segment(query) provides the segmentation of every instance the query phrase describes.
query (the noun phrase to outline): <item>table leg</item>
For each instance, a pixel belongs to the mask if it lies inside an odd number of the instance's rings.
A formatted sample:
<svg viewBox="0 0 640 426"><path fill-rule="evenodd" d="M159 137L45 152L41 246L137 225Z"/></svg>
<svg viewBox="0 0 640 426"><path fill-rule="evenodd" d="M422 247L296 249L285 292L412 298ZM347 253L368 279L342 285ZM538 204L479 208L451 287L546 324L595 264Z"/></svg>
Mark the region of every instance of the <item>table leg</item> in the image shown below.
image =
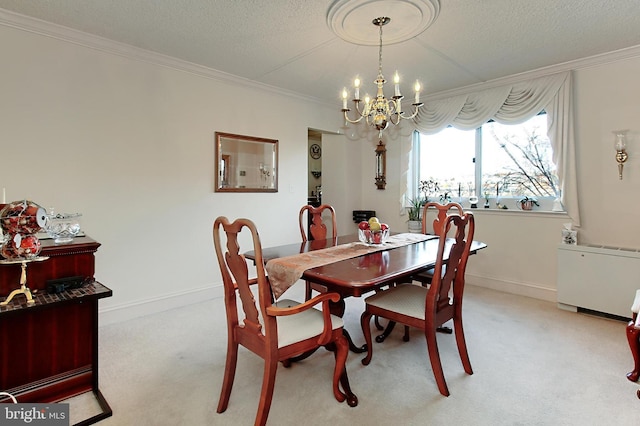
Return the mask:
<svg viewBox="0 0 640 426"><path fill-rule="evenodd" d="M338 316L342 318L344 314L346 306L344 299L342 296L338 302L329 302L330 312L334 315ZM359 347L354 342L347 330L343 327L343 333L347 340L349 344L349 348L352 352L357 353L363 353L367 351L367 346L365 344Z"/></svg>
<svg viewBox="0 0 640 426"><path fill-rule="evenodd" d="M379 343L382 343L391 333L394 329L396 324L397 323L393 321L389 321L386 328L384 330L380 335L376 336L375 341Z"/></svg>
<svg viewBox="0 0 640 426"><path fill-rule="evenodd" d="M381 343L389 336L395 327L396 322L390 321L387 326L382 333L375 338L376 342ZM435 329L437 330L435 331L447 334L452 334L453 330L450 327L442 326ZM403 339L405 342L409 341L408 329L405 325L405 333ZM365 346L364 346L366 351L366 344Z"/></svg>
<svg viewBox="0 0 640 426"><path fill-rule="evenodd" d="M283 366L286 368L290 367L291 363L294 362L298 362L303 360L307 358L317 351L320 348L315 348L315 349L305 352L297 356L290 358L286 360L282 361Z"/></svg>
<svg viewBox="0 0 640 426"><path fill-rule="evenodd" d="M368 345L364 344L361 346L356 346L352 339L347 330L343 328L343 333L347 340L349 344L349 348L352 352L357 353L362 353L367 352L367 346Z"/></svg>

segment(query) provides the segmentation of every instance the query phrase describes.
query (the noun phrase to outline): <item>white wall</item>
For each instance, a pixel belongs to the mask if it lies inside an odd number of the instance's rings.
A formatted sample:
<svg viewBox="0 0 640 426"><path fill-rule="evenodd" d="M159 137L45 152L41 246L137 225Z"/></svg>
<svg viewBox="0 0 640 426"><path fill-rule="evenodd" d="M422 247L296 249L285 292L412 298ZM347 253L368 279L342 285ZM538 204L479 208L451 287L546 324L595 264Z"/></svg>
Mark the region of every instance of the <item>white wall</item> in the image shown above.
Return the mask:
<svg viewBox="0 0 640 426"><path fill-rule="evenodd" d="M308 127L336 131L341 119L335 111L305 99L213 78L139 60L129 55L119 55L0 25L0 55L3 64L0 82L0 138L1 142L0 187L5 187L8 201L27 198L59 212L82 212L85 233L102 244L96 255L96 278L112 289L114 296L100 303L109 321L219 294L221 282L213 248L211 232L213 220L219 215L251 218L258 226L264 246L299 240L297 212L307 199L306 165ZM279 139L279 193L214 193L214 131Z"/></svg>

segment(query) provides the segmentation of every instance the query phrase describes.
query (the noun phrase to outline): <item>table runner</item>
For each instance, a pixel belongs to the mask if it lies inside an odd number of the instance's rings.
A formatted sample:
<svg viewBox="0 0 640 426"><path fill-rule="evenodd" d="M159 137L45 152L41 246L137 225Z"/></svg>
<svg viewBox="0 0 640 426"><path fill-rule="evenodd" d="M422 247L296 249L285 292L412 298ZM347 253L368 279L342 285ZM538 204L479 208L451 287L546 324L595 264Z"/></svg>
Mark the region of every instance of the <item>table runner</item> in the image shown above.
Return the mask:
<svg viewBox="0 0 640 426"><path fill-rule="evenodd" d="M415 233L403 233L390 236L384 244L368 244L360 242L354 242L327 248L269 260L266 265L267 272L275 299L277 299L290 287L301 278L305 270L352 258L379 251L387 250L436 238L438 236Z"/></svg>

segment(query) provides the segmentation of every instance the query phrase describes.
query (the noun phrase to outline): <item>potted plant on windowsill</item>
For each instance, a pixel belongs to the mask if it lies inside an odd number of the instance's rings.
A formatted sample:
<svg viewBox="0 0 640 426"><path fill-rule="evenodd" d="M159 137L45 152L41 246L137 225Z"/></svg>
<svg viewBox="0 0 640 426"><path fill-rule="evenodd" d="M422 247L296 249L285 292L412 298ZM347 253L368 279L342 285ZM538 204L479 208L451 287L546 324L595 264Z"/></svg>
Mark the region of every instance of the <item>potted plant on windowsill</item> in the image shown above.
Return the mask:
<svg viewBox="0 0 640 426"><path fill-rule="evenodd" d="M534 199L527 196L517 201L517 203L518 207L522 210L532 210L534 205L539 207L539 203Z"/></svg>
<svg viewBox="0 0 640 426"><path fill-rule="evenodd" d="M420 199L411 199L409 201L410 205L407 211L409 217L408 224L408 228L409 232L416 233L420 233L422 230L422 222L420 217L423 204Z"/></svg>

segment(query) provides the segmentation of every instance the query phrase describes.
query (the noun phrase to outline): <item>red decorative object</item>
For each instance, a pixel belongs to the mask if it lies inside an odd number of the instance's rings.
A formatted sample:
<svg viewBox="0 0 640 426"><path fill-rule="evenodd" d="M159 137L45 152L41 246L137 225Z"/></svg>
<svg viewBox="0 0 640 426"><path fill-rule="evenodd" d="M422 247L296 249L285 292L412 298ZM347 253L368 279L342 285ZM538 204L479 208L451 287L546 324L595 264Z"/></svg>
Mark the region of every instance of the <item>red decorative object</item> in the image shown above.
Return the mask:
<svg viewBox="0 0 640 426"><path fill-rule="evenodd" d="M8 234L36 234L44 226L46 218L46 210L32 201L26 200L16 201L7 204L0 212L0 219L3 231Z"/></svg>
<svg viewBox="0 0 640 426"><path fill-rule="evenodd" d="M6 239L0 252L6 259L26 259L35 257L40 253L41 247L40 241L35 234L44 226L46 219L46 210L34 202L27 200L15 201L5 205L0 212L0 224Z"/></svg>
<svg viewBox="0 0 640 426"><path fill-rule="evenodd" d="M22 236L21 234L10 234L9 238L2 246L1 253L4 258L8 259L29 258L37 256L41 250L41 242L34 234Z"/></svg>

